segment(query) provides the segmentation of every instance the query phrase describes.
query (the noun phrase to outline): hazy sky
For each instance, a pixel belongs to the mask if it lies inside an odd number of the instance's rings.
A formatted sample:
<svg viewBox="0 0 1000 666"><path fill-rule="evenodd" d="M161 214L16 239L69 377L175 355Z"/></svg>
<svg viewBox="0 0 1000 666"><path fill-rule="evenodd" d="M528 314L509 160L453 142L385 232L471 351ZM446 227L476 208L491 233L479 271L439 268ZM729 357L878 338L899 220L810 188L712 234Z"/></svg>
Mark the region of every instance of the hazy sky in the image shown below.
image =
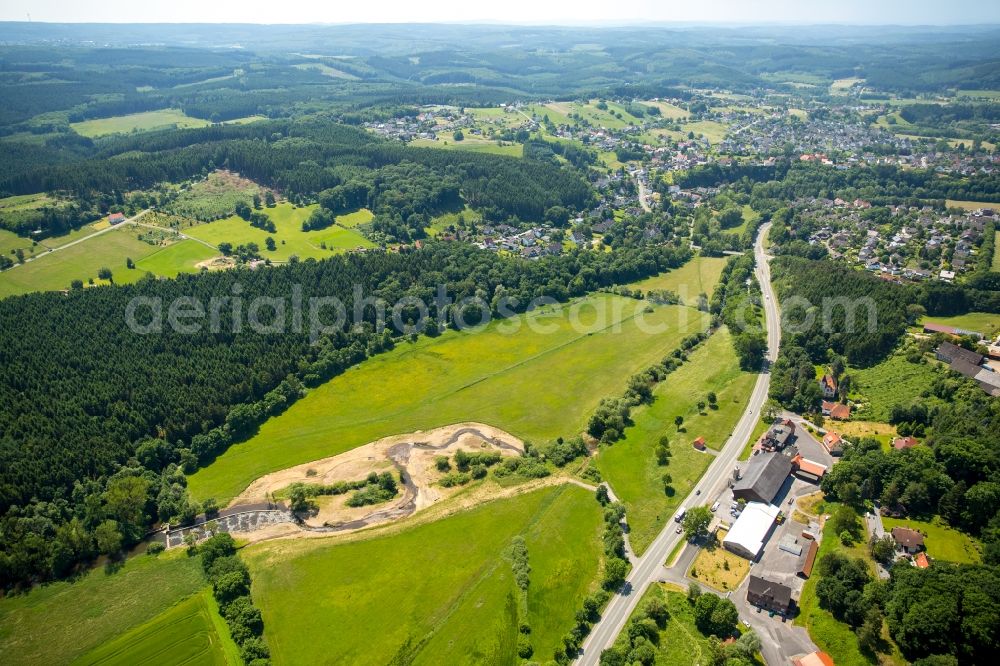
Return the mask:
<svg viewBox="0 0 1000 666"><path fill-rule="evenodd" d="M646 21L711 22L760 22L902 24L953 24L1000 23L1000 0L630 0L623 2L600 0L332 0L172 0L161 1L111 0L88 2L65 0L4 0L0 5L0 20L28 20L56 22L218 22L285 23L432 22L491 21L513 23L544 23L567 24L600 22L635 23Z"/></svg>

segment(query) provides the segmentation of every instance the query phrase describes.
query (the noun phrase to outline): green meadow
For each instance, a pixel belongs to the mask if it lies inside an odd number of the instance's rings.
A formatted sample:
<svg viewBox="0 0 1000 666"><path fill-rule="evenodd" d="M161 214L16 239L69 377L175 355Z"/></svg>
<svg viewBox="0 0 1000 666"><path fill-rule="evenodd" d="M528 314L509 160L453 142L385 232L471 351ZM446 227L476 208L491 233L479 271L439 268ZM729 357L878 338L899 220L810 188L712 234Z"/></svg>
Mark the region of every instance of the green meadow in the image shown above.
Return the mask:
<svg viewBox="0 0 1000 666"><path fill-rule="evenodd" d="M237 646L230 639L224 622L218 614L218 607L210 591L206 589L202 593L193 595L171 607L151 620L103 644L74 663L84 666L123 666L175 664L198 664L217 666L239 666L241 662Z"/></svg>
<svg viewBox="0 0 1000 666"><path fill-rule="evenodd" d="M631 287L644 291L657 290L669 290L679 295L684 303L690 305L695 305L699 294L703 293L710 296L718 283L723 269L728 259L724 257L712 257L696 256L680 268L651 277L636 283Z"/></svg>
<svg viewBox="0 0 1000 666"><path fill-rule="evenodd" d="M574 623L574 615L595 583L600 568L602 512L592 493L569 483L486 504L475 509L371 539L337 543L329 539L285 540L253 545L242 551L254 577L253 597L264 613L265 635L276 663L403 663L426 664L515 663L514 645L520 622L529 622L536 659L548 658ZM517 535L525 539L531 569L526 618L519 611L510 560L504 555Z"/></svg>
<svg viewBox="0 0 1000 666"><path fill-rule="evenodd" d="M181 273L197 272L197 264L218 255L218 252L194 240L189 239L174 243L155 252L136 263L137 268L141 273L150 272L157 276L174 277Z"/></svg>
<svg viewBox="0 0 1000 666"><path fill-rule="evenodd" d="M980 312L971 312L966 314L946 317L932 316L924 317L920 323L930 322L978 332L989 338L995 338L1000 332L1000 314Z"/></svg>
<svg viewBox="0 0 1000 666"><path fill-rule="evenodd" d="M158 247L139 240L133 227L113 230L67 248L44 255L39 255L35 260L0 273L0 297L39 291L68 289L73 279L79 279L86 283L91 277L97 282L99 268L107 267L112 270L115 284L133 283L144 275L143 271L126 269L126 258L130 257L137 262L157 251Z"/></svg>
<svg viewBox="0 0 1000 666"><path fill-rule="evenodd" d="M455 150L461 150L481 152L518 157L523 157L523 145L518 143L506 143L502 145L498 144L496 140L481 138L467 133L462 141L455 141L451 133L441 133L436 140L419 138L410 142L410 146Z"/></svg>
<svg viewBox="0 0 1000 666"><path fill-rule="evenodd" d="M696 451L690 443L697 437L704 437L708 446L716 451L723 446L742 414L757 376L740 370L728 330L719 330L691 354L687 362L656 387L652 403L633 410L634 425L626 428L624 439L601 448L594 463L626 506L632 547L640 554L650 545L712 461L711 454ZM672 456L667 466L658 466L655 450L662 435L668 436ZM716 392L718 409L707 407L700 413L697 403L705 400L708 392ZM674 494L668 497L661 477L665 472L671 475ZM674 423L676 415L685 418L680 431Z"/></svg>
<svg viewBox="0 0 1000 666"><path fill-rule="evenodd" d="M850 368L847 373L852 377L851 398L862 404L855 415L859 419L888 423L891 408L897 404L907 405L922 394L943 371L938 363L922 358L920 363L909 363L905 349L896 352L881 362L871 367L862 369ZM939 398L930 396L919 399L930 409L941 402Z"/></svg>
<svg viewBox="0 0 1000 666"><path fill-rule="evenodd" d="M978 542L974 538L947 525L937 518L932 521L923 521L911 519L899 519L886 517L882 521L887 532L898 526L910 528L925 534L925 545L927 553L932 559L958 563L977 563L981 561L981 556Z"/></svg>
<svg viewBox="0 0 1000 666"><path fill-rule="evenodd" d="M339 453L382 437L466 421L482 421L537 443L579 434L602 398L623 394L628 376L662 359L677 347L682 338L707 326L704 314L683 306L660 306L645 314L648 303L602 293L566 304L548 307L472 330L447 332L436 338L424 337L368 360L315 389L281 415L264 423L255 438L232 446L213 463L190 476L190 489L198 498L214 497L226 503L260 475ZM666 326L665 332L652 333L641 323Z"/></svg>
<svg viewBox="0 0 1000 666"><path fill-rule="evenodd" d="M350 249L375 247L355 227L372 217L368 211L360 211L344 216L347 227L338 223L325 229L303 232L302 224L318 206L297 207L287 202L263 210L275 222L276 232L272 233L252 226L245 220L235 215L219 220L183 229L186 235L199 239L217 247L220 243L227 242L237 245L253 242L259 245L261 256L276 262L286 262L293 256L303 259L328 257L336 252ZM266 249L265 242L268 237L274 237L276 248L273 252Z"/></svg>
<svg viewBox="0 0 1000 666"><path fill-rule="evenodd" d="M156 557L141 555L127 560L119 571L109 572L99 567L85 573L75 580L49 583L22 594L12 594L0 599L0 664L47 665L70 663L102 645L124 635L131 629L153 620L178 601L197 593L206 585L199 558L189 558L182 548Z"/></svg>
<svg viewBox="0 0 1000 666"><path fill-rule="evenodd" d="M179 109L164 109L159 110L98 119L93 119L71 124L72 129L82 136L93 137L137 131L145 131L175 127L179 129L183 128L202 127L210 125L209 121L188 116Z"/></svg>

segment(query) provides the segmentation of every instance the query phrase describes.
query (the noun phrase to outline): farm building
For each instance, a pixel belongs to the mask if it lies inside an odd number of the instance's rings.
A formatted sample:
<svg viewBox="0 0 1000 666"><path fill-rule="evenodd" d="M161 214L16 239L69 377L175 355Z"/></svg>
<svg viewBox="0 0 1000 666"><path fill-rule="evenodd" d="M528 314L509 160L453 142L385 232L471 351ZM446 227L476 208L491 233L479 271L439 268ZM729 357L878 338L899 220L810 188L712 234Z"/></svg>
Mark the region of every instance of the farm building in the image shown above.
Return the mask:
<svg viewBox="0 0 1000 666"><path fill-rule="evenodd" d="M800 561L798 569L796 573L800 578L807 579L810 577L818 551L818 542L814 539L809 541L809 545Z"/></svg>
<svg viewBox="0 0 1000 666"><path fill-rule="evenodd" d="M936 351L936 358L941 361L952 364L957 360L961 360L974 366L980 366L984 359L983 355L973 351L968 350L948 342L941 343Z"/></svg>
<svg viewBox="0 0 1000 666"><path fill-rule="evenodd" d="M123 213L119 212L109 214L108 219L109 224L114 225L121 223L125 221L125 217Z"/></svg>
<svg viewBox="0 0 1000 666"><path fill-rule="evenodd" d="M723 540L723 546L728 550L746 558L753 560L759 555L775 523L779 511L777 507L758 502L750 502L746 506L733 525Z"/></svg>
<svg viewBox="0 0 1000 666"><path fill-rule="evenodd" d="M767 504L771 502L782 486L792 469L792 463L790 457L778 453L772 452L759 454L751 457L742 473L741 478L733 485L733 495L735 499L743 499L749 502L753 501Z"/></svg>
<svg viewBox="0 0 1000 666"><path fill-rule="evenodd" d="M803 458L800 453L792 458L793 472L796 476L810 482L817 483L821 481L827 470L827 466L820 463Z"/></svg>
<svg viewBox="0 0 1000 666"><path fill-rule="evenodd" d="M692 444L694 448L700 451L704 451L706 448L706 443L704 438L700 436L693 440Z"/></svg>
<svg viewBox="0 0 1000 666"><path fill-rule="evenodd" d="M931 333L943 333L955 336L971 336L978 339L983 337L980 333L968 330L945 325L932 323L928 322L923 325L924 332Z"/></svg>
<svg viewBox="0 0 1000 666"><path fill-rule="evenodd" d="M792 604L791 594L792 590L787 586L777 582L770 581L751 574L747 594L747 600L751 605L784 614L788 612Z"/></svg>

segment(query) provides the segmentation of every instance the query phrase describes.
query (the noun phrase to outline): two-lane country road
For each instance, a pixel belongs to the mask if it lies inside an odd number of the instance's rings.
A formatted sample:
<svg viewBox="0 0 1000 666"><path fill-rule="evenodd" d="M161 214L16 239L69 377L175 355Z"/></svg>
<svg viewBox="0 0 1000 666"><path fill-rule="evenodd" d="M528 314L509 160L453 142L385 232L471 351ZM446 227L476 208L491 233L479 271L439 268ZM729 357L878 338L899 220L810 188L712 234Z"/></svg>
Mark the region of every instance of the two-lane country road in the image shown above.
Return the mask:
<svg viewBox="0 0 1000 666"><path fill-rule="evenodd" d="M671 520L664 528L643 556L636 561L622 592L613 596L604 612L585 641L577 663L583 666L595 666L599 663L601 651L611 646L634 610L647 587L659 577L666 559L684 535L675 533L675 526ZM745 411L730 437L711 465L681 506L691 507L699 504L699 497L715 497L727 483L741 450L752 434L768 394L770 373L766 370L758 376ZM768 345L768 363L776 358L780 341L780 315L771 283L769 259L764 250L764 240L770 227L770 222L760 228L755 245L755 275L760 284L763 296Z"/></svg>

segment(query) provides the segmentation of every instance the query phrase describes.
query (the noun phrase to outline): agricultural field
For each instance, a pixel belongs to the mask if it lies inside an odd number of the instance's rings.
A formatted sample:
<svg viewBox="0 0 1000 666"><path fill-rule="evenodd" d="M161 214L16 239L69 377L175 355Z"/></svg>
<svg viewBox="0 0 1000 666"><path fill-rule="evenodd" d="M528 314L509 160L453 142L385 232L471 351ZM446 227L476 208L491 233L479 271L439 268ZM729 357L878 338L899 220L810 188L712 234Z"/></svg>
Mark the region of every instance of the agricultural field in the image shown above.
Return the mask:
<svg viewBox="0 0 1000 666"><path fill-rule="evenodd" d="M149 621L105 643L75 662L81 666L115 665L130 666L145 664L152 666L167 663L193 663L216 666L240 666L239 650L229 637L225 623L219 615L216 603L208 589L178 603Z"/></svg>
<svg viewBox="0 0 1000 666"><path fill-rule="evenodd" d="M95 284L102 283L97 277L100 267L111 268L115 284L124 284L138 281L146 273L136 269L128 270L125 265L127 256L137 262L157 251L158 247L137 239L135 228L123 228L113 230L72 246L39 257L34 260L0 273L0 298L23 293L68 289L75 278L86 282L93 277Z"/></svg>
<svg viewBox="0 0 1000 666"><path fill-rule="evenodd" d="M181 273L190 273L199 270L197 264L219 255L218 252L197 241L188 239L177 242L159 250L136 263L136 268L141 272L150 272L157 276L174 277Z"/></svg>
<svg viewBox="0 0 1000 666"><path fill-rule="evenodd" d="M74 123L70 125L73 130L83 136L91 138L113 134L174 128L178 129L207 126L211 124L208 120L190 117L179 109L165 109L98 119L92 119Z"/></svg>
<svg viewBox="0 0 1000 666"><path fill-rule="evenodd" d="M441 520L404 529L380 537L340 543L325 539L271 541L249 547L242 552L254 577L253 597L264 613L265 635L276 663L389 663L440 664L481 663L496 656L496 663L513 663L518 623L527 621L531 627L530 641L538 658L551 655L573 623L575 612L596 583L601 557L602 511L591 492L568 483L493 502ZM518 534L525 539L531 569L526 616L522 615L507 550Z"/></svg>
<svg viewBox="0 0 1000 666"><path fill-rule="evenodd" d="M1000 334L1000 313L971 312L966 314L947 317L939 317L929 316L922 318L920 323L931 322L977 332L979 332L991 340Z"/></svg>
<svg viewBox="0 0 1000 666"><path fill-rule="evenodd" d="M888 421L891 408L897 404L907 405L929 388L934 379L944 372L941 365L924 357L916 364L907 360L906 348L897 351L881 362L869 368L851 368L846 371L852 377L851 399L862 404L856 413L857 419L884 422ZM930 408L941 401L929 395L922 400Z"/></svg>
<svg viewBox="0 0 1000 666"><path fill-rule="evenodd" d="M382 437L466 421L484 422L536 443L579 434L602 398L623 394L628 376L657 362L676 348L682 338L708 325L703 315L683 306L660 306L645 314L648 303L599 293L565 305L551 306L475 329L421 338L362 363L314 390L280 416L266 422L252 440L232 446L214 462L190 476L190 491L199 498L215 497L225 504L255 479L267 473L339 453ZM652 335L636 321L640 314L649 326L666 325L667 331Z"/></svg>
<svg viewBox="0 0 1000 666"><path fill-rule="evenodd" d="M726 534L725 530L720 530L717 539L718 543L711 548L701 548L691 566L687 575L724 594L737 588L750 570L750 561L727 550L720 545Z"/></svg>
<svg viewBox="0 0 1000 666"><path fill-rule="evenodd" d="M689 112L682 108L666 102L644 101L640 103L645 106L654 106L660 109L662 118L670 120L677 120L689 117Z"/></svg>
<svg viewBox="0 0 1000 666"><path fill-rule="evenodd" d="M306 232L302 231L302 224L316 208L316 204L299 208L285 201L273 207L261 209L275 222L276 232L272 233L252 226L245 220L235 215L219 220L185 229L183 233L217 247L222 241L236 245L254 242L260 247L261 256L276 262L287 262L292 255L304 259L329 257L334 251L375 247L354 228L340 226L340 218L354 227L372 216L366 210L339 217L337 224L328 228ZM276 248L273 252L266 249L265 241L269 236L276 240Z"/></svg>
<svg viewBox="0 0 1000 666"><path fill-rule="evenodd" d="M940 518L936 518L932 521L922 521L910 519L898 519L885 517L882 521L887 532L894 527L901 526L916 530L925 535L925 545L927 553L932 559L957 563L977 563L981 561L980 546L974 538L947 525Z"/></svg>
<svg viewBox="0 0 1000 666"><path fill-rule="evenodd" d="M697 256L679 268L638 282L631 286L643 291L658 290L669 290L679 295L683 303L689 305L695 305L699 294L711 295L719 281L722 270L728 259L724 257L711 257Z"/></svg>
<svg viewBox="0 0 1000 666"><path fill-rule="evenodd" d="M416 147L426 147L455 150L464 150L519 157L523 156L523 145L518 143L505 143L501 145L495 140L478 137L474 135L466 134L464 139L458 142L453 139L451 133L441 133L436 140L419 138L411 141L409 145Z"/></svg>
<svg viewBox="0 0 1000 666"><path fill-rule="evenodd" d="M23 594L10 595L0 599L0 662L8 664L43 665L70 663L102 645L126 634L129 630L152 620L179 600L197 593L206 585L199 558L189 558L182 549L154 557L142 555L131 558L119 569L94 568L74 580L45 584Z"/></svg>
<svg viewBox="0 0 1000 666"><path fill-rule="evenodd" d="M167 208L173 213L206 221L233 214L238 204L252 205L254 195L264 198L264 189L256 183L230 171L218 170L211 173L203 180L197 181L181 192L178 196Z"/></svg>
<svg viewBox="0 0 1000 666"><path fill-rule="evenodd" d="M601 449L594 463L626 506L632 547L639 555L649 546L712 461L712 455L694 450L690 442L702 435L710 448L717 450L722 447L741 415L757 375L740 370L728 330L720 329L690 355L688 361L655 388L653 403L632 410L633 426L626 428L623 439ZM669 465L661 467L656 463L655 450L662 435L668 436L672 455ZM701 414L696 404L713 390L717 395L718 409L707 408ZM669 496L664 492L663 473L671 474L674 494ZM679 432L673 419L679 415L685 419Z"/></svg>
<svg viewBox="0 0 1000 666"><path fill-rule="evenodd" d="M635 613L639 613L651 599L657 598L663 601L669 612L669 620L665 628L660 631L659 640L655 645L657 666L687 666L710 663L712 653L708 638L697 629L694 619L694 607L687 599L686 592L676 585L655 583L647 589L639 603Z"/></svg>

